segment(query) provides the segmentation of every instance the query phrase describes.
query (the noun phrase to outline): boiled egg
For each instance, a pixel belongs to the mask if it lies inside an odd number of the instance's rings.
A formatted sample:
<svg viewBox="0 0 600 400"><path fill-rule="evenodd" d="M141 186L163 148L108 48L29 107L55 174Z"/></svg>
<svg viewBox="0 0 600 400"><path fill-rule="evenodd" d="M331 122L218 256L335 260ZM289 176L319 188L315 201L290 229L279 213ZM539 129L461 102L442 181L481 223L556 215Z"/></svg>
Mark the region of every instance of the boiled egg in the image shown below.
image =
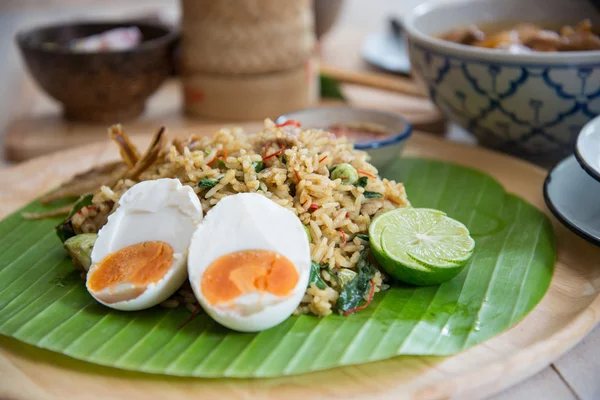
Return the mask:
<svg viewBox="0 0 600 400"><path fill-rule="evenodd" d="M191 240L188 259L188 271L190 283L196 297L203 308L214 320L228 328L245 332L261 331L273 327L288 318L298 306L304 295L308 284L311 260L309 244L302 224L295 214L262 195L254 193L242 193L223 198L207 214L202 224L198 227Z"/></svg>
<svg viewBox="0 0 600 400"><path fill-rule="evenodd" d="M193 233L202 220L202 209L199 199L191 187L182 185L178 179L158 179L138 183L126 191L121 197L116 211L110 215L106 224L99 232L91 254L91 266L87 274L86 286L90 294L99 302L109 307L120 310L139 310L151 307L165 300L178 290L187 277L187 250Z"/></svg>

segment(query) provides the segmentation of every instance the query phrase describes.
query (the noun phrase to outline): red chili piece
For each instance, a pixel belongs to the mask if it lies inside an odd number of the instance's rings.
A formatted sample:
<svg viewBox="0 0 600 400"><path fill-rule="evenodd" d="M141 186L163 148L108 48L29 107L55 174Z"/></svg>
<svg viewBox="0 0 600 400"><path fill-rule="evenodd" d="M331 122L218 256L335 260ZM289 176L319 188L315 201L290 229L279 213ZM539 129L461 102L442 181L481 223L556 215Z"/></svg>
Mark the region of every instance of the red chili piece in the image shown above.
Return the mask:
<svg viewBox="0 0 600 400"><path fill-rule="evenodd" d="M309 206L309 210L314 211L320 208L318 204L317 203L313 203Z"/></svg>
<svg viewBox="0 0 600 400"><path fill-rule="evenodd" d="M226 149L221 149L217 150L217 155L208 165L210 166L215 162L219 160L225 162L226 158L227 158L228 154ZM221 155L218 154L221 153Z"/></svg>
<svg viewBox="0 0 600 400"><path fill-rule="evenodd" d="M275 127L278 127L277 128L286 126L293 125L297 127L301 127L301 125L297 120L291 120L291 119L279 124L276 124Z"/></svg>
<svg viewBox="0 0 600 400"><path fill-rule="evenodd" d="M317 161L320 163L326 159L327 159L328 155L326 155Z"/></svg>
<svg viewBox="0 0 600 400"><path fill-rule="evenodd" d="M376 179L376 176L361 170L357 170L358 173L372 178L375 179Z"/></svg>
<svg viewBox="0 0 600 400"><path fill-rule="evenodd" d="M301 179L297 170L294 170L294 173L298 182L300 182Z"/></svg>
<svg viewBox="0 0 600 400"><path fill-rule="evenodd" d="M286 150L285 146L282 146L280 149L273 153L267 156L263 157L263 162L273 157L277 156L281 154Z"/></svg>
<svg viewBox="0 0 600 400"><path fill-rule="evenodd" d="M268 149L268 147L272 144L269 142L267 142L264 146L261 152L262 157L264 157L264 156L266 153Z"/></svg>
<svg viewBox="0 0 600 400"><path fill-rule="evenodd" d="M343 229L339 229L337 230L341 233L343 241L343 244L345 247L347 243L345 231L344 233Z"/></svg>
<svg viewBox="0 0 600 400"><path fill-rule="evenodd" d="M85 207L84 208L88 210L95 209L95 206L91 205ZM82 214L82 212L83 208L78 211L77 210L77 214Z"/></svg>
<svg viewBox="0 0 600 400"><path fill-rule="evenodd" d="M349 218L349 214L350 213L346 212L345 217L348 218Z"/></svg>
<svg viewBox="0 0 600 400"><path fill-rule="evenodd" d="M371 283L371 287L369 292L369 296L365 304L356 308L348 310L344 313L344 315L348 315L358 311L360 311L368 307L372 300L374 295L375 286L372 280L369 282Z"/></svg>

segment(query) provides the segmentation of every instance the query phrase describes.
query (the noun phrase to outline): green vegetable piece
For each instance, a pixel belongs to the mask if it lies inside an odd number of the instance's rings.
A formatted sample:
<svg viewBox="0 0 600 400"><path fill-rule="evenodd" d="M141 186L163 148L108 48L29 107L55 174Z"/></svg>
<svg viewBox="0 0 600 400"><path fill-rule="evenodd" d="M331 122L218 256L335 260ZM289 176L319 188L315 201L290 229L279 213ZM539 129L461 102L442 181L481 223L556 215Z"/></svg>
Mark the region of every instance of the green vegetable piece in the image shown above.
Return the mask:
<svg viewBox="0 0 600 400"><path fill-rule="evenodd" d="M221 168L227 168L226 165L226 163L222 160L218 159L220 160L217 160L217 165Z"/></svg>
<svg viewBox="0 0 600 400"><path fill-rule="evenodd" d="M303 225L306 235L308 239L309 243L312 242L312 238L309 227L307 225Z"/></svg>
<svg viewBox="0 0 600 400"><path fill-rule="evenodd" d="M369 235L360 233L355 236L358 237L360 239L367 241L369 241Z"/></svg>
<svg viewBox="0 0 600 400"><path fill-rule="evenodd" d="M367 186L368 181L368 177L364 176L360 178L359 178L356 184L357 187L361 187L363 188Z"/></svg>
<svg viewBox="0 0 600 400"><path fill-rule="evenodd" d="M54 228L59 239L64 243L67 239L76 235L72 223L70 219L68 219L64 221L64 222Z"/></svg>
<svg viewBox="0 0 600 400"><path fill-rule="evenodd" d="M343 184L355 184L359 179L357 170L351 165L346 163L342 163L335 166L333 170L330 172L330 176L333 180L337 179L341 179Z"/></svg>
<svg viewBox="0 0 600 400"><path fill-rule="evenodd" d="M216 179L212 179L204 178L200 180L198 184L198 187L203 188L211 188L217 185L219 182L221 178Z"/></svg>
<svg viewBox="0 0 600 400"><path fill-rule="evenodd" d="M85 271L88 271L91 265L91 254L94 244L98 237L98 235L94 233L88 233L86 234L81 234L68 238L63 245L65 249L71 258L75 266Z"/></svg>
<svg viewBox="0 0 600 400"><path fill-rule="evenodd" d="M383 195L380 193L379 192L365 191L364 193L364 197L369 199L372 198L381 198Z"/></svg>
<svg viewBox="0 0 600 400"><path fill-rule="evenodd" d="M337 275L338 277L338 281L342 289L350 282L356 277L357 273L352 270L344 268L339 271Z"/></svg>
<svg viewBox="0 0 600 400"><path fill-rule="evenodd" d="M85 207L92 205L93 194L84 194L75 202L71 210L65 219L69 219L79 211Z"/></svg>
<svg viewBox="0 0 600 400"><path fill-rule="evenodd" d="M376 269L367 259L367 250L364 250L361 254L360 258L357 264L357 275L349 282L343 288L340 293L335 307L344 312L357 308L364 299L370 289L370 281L373 277L375 275Z"/></svg>
<svg viewBox="0 0 600 400"><path fill-rule="evenodd" d="M342 92L340 87L340 83L336 80L326 75L320 74L320 98L328 98L337 99L345 101L346 100Z"/></svg>
<svg viewBox="0 0 600 400"><path fill-rule="evenodd" d="M256 173L258 173L265 169L265 165L264 162L260 161L256 161L252 163L252 164L254 168Z"/></svg>
<svg viewBox="0 0 600 400"><path fill-rule="evenodd" d="M328 286L322 278L320 272L321 268L320 264L315 262L311 262L311 268L309 280L309 284L314 283L318 289L324 289Z"/></svg>
<svg viewBox="0 0 600 400"><path fill-rule="evenodd" d="M283 155L282 154L281 159L282 164L287 165L287 159L285 155Z"/></svg>
<svg viewBox="0 0 600 400"><path fill-rule="evenodd" d="M71 210L63 222L55 227L56 234L63 243L68 239L76 235L72 223L71 218L78 212L85 207L92 205L93 194L85 194L80 197L74 204Z"/></svg>

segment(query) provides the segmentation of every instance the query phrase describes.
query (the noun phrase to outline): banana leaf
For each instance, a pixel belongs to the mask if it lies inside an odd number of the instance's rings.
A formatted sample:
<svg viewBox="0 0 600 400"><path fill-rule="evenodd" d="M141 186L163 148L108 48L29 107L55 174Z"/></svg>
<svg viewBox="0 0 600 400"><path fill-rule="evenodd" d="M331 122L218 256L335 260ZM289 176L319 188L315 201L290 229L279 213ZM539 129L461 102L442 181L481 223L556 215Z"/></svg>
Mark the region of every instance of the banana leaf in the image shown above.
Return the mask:
<svg viewBox="0 0 600 400"><path fill-rule="evenodd" d="M305 315L290 318L278 326L256 334L234 332L220 326L202 313L185 325L190 315L184 308L170 310L157 307L146 311L129 313L110 310L95 302L87 292L78 272L72 265L53 230L59 219L26 221L17 212L0 223L0 334L93 363L143 372L196 377L277 377L384 359L400 355L451 355L491 338L519 322L542 299L551 281L555 260L555 239L549 220L533 206L515 195L507 194L498 182L483 173L453 164L420 159L402 159L383 172L383 176L405 182L410 199L415 206L437 208L466 224L476 240L476 250L468 266L454 279L438 286L416 287L394 283L391 289L377 294L368 308L351 316L334 315L324 318ZM35 202L25 207L25 211L43 211L49 209Z"/></svg>

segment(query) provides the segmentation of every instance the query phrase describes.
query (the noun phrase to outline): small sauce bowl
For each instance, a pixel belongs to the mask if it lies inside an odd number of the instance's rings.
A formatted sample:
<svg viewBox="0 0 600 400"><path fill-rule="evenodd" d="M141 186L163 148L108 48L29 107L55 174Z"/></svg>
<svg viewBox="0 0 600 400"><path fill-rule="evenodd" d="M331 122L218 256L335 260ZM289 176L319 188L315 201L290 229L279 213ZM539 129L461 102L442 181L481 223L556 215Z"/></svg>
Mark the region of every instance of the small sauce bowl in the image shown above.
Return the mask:
<svg viewBox="0 0 600 400"><path fill-rule="evenodd" d="M412 125L405 119L399 115L390 112L344 106L333 106L329 107L320 107L301 110L282 115L277 119L276 123L282 123L288 120L297 120L303 128L317 128L327 130L339 136L345 136L356 139L354 149L365 151L371 156L370 162L379 170L383 169L396 159L402 151L406 142L412 133Z"/></svg>

